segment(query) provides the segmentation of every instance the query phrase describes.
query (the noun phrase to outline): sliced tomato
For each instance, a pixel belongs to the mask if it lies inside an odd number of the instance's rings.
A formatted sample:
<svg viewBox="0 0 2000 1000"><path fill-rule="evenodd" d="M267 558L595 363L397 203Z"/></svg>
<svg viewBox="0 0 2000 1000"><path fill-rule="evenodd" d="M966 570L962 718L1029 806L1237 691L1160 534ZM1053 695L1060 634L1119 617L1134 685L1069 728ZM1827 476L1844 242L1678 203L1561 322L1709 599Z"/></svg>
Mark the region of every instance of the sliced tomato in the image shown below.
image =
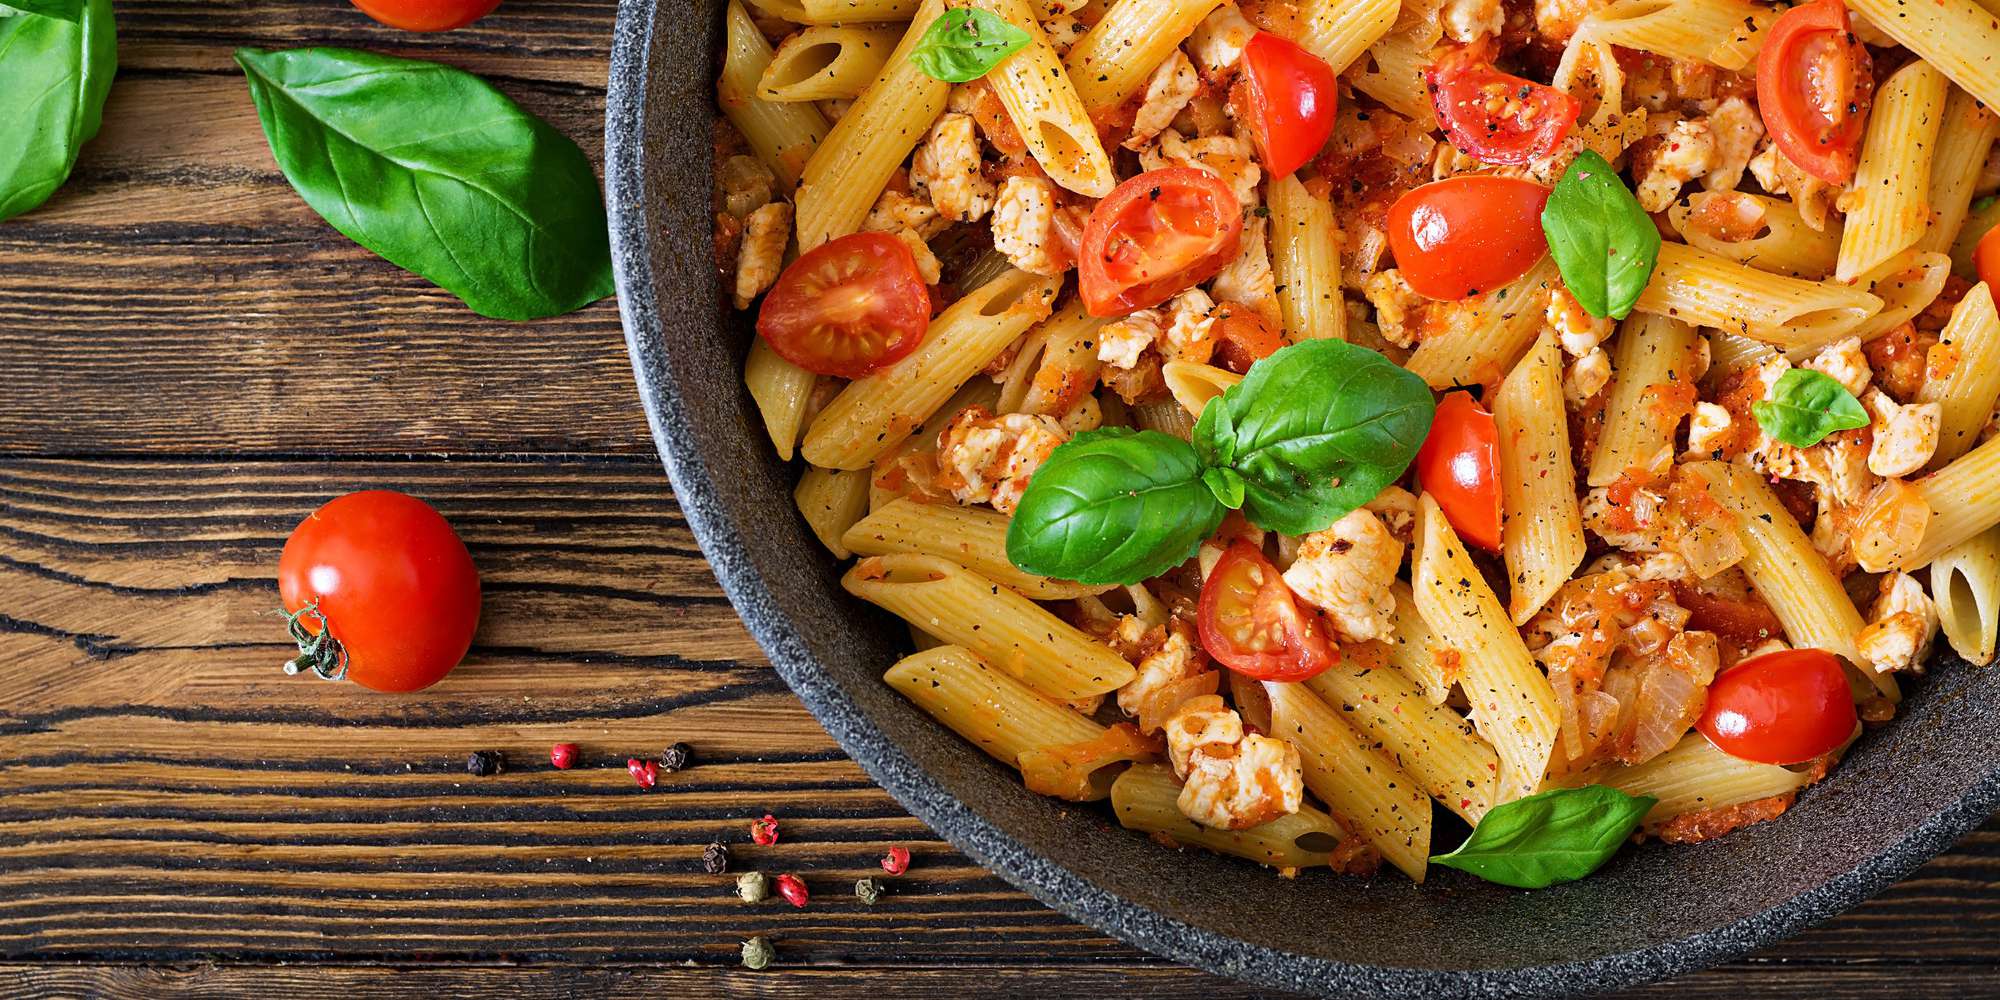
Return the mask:
<svg viewBox="0 0 2000 1000"><path fill-rule="evenodd" d="M1540 218L1551 191L1527 180L1489 175L1461 175L1423 185L1404 194L1389 208L1387 230L1397 269L1414 290L1432 299L1458 300L1499 288L1526 273L1548 250Z"/></svg>
<svg viewBox="0 0 2000 1000"><path fill-rule="evenodd" d="M1148 171L1125 181L1097 204L1084 231L1079 262L1079 291L1088 312L1096 316L1121 315L1155 305L1215 275L1236 256L1242 228L1242 209L1230 188L1214 175L1198 168L1176 167Z"/></svg>
<svg viewBox="0 0 2000 1000"><path fill-rule="evenodd" d="M1996 225L1985 234L1974 247L1974 268L1978 278L1988 286L1988 291L1994 295L1996 299L2000 299L2000 225Z"/></svg>
<svg viewBox="0 0 2000 1000"><path fill-rule="evenodd" d="M1227 370L1240 374L1247 372L1252 364L1275 353L1285 345L1282 334L1259 314L1237 306L1224 306L1219 312L1211 330L1216 339L1216 360Z"/></svg>
<svg viewBox="0 0 2000 1000"><path fill-rule="evenodd" d="M1501 541L1501 498L1498 473L1497 428L1493 415L1467 392L1448 392L1437 405L1430 430L1415 460L1421 489L1435 499L1461 539L1490 551L1498 551Z"/></svg>
<svg viewBox="0 0 2000 1000"><path fill-rule="evenodd" d="M1253 141L1269 175L1274 179L1288 176L1316 156L1331 136L1337 115L1338 87L1336 74L1326 62L1294 42L1271 32L1259 31L1244 48L1241 57L1241 75L1230 96L1239 111L1238 120L1250 122Z"/></svg>
<svg viewBox="0 0 2000 1000"><path fill-rule="evenodd" d="M917 349L927 328L931 310L930 297L909 247L891 234L868 232L838 238L804 254L783 272L762 303L756 329L779 356L816 374L858 378L895 362Z"/></svg>
<svg viewBox="0 0 2000 1000"><path fill-rule="evenodd" d="M1439 56L1425 72L1426 82L1438 120L1444 127L1453 146L1485 164L1520 165L1552 154L1569 133L1581 111L1581 103L1563 91L1499 71L1490 64L1488 46L1477 45L1455 48Z"/></svg>
<svg viewBox="0 0 2000 1000"><path fill-rule="evenodd" d="M1788 10L1775 21L1760 51L1756 75L1759 114L1779 151L1806 172L1833 185L1844 185L1852 178L1874 88L1871 59L1864 45L1852 34L1847 11L1841 0L1817 0Z"/></svg>
<svg viewBox="0 0 2000 1000"><path fill-rule="evenodd" d="M1761 763L1785 765L1807 762L1840 746L1852 734L1858 719L1846 673L1833 654L1815 648L1776 651L1747 659L1716 677L1709 690L1707 705L1696 726L1717 748L1732 756Z"/></svg>
<svg viewBox="0 0 2000 1000"><path fill-rule="evenodd" d="M1306 680L1338 662L1338 652L1327 637L1317 615L1301 607L1277 570L1254 545L1240 540L1231 544L1202 586L1198 617L1199 634L1204 650L1227 667L1254 679L1292 682Z"/></svg>

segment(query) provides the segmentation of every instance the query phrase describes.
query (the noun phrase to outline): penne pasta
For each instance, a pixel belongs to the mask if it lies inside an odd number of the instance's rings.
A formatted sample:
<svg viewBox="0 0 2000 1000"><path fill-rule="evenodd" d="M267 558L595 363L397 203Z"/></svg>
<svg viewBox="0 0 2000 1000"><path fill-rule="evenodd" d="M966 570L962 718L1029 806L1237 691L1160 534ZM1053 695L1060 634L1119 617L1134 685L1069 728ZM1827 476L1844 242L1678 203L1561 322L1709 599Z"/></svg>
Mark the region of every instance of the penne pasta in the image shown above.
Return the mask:
<svg viewBox="0 0 2000 1000"><path fill-rule="evenodd" d="M1952 87L1947 97L1929 178L1928 199L1931 216L1929 225L1917 245L1920 250L1947 253L1966 220L1982 171L2000 135L2000 117L1962 88Z"/></svg>
<svg viewBox="0 0 2000 1000"><path fill-rule="evenodd" d="M1292 742L1298 748L1306 787L1357 830L1384 858L1421 884L1430 850L1431 812L1429 800L1405 772L1346 723L1313 692L1301 684L1266 682L1263 686L1272 707L1272 734Z"/></svg>
<svg viewBox="0 0 2000 1000"><path fill-rule="evenodd" d="M1945 378L1926 378L1917 396L1917 402L1939 403L1941 411L1937 443L1931 462L1932 468L1941 467L1970 450L1994 414L1996 401L2000 401L2000 321L1990 287L1983 283L1974 286L1957 304L1940 335L1940 346L1954 358Z"/></svg>
<svg viewBox="0 0 2000 1000"><path fill-rule="evenodd" d="M1693 325L1710 326L1788 349L1816 349L1849 335L1884 308L1880 298L1858 289L1833 283L1806 281L1757 270L1721 256L1681 244L1663 243L1654 272L1634 307L1638 311L1667 316Z"/></svg>
<svg viewBox="0 0 2000 1000"><path fill-rule="evenodd" d="M1869 24L1923 58L1949 79L1989 107L2000 106L2000 16L1968 2L1909 3L1904 0L1851 0L1847 7L1863 16Z"/></svg>
<svg viewBox="0 0 2000 1000"><path fill-rule="evenodd" d="M1421 791L1473 825L1493 804L1499 764L1494 750L1476 736L1470 723L1456 712L1430 702L1419 685L1396 670L1361 662L1361 657L1352 655L1303 683L1356 731L1366 735L1372 746L1395 761Z"/></svg>
<svg viewBox="0 0 2000 1000"><path fill-rule="evenodd" d="M1894 567L1908 571L1926 565L1947 551L2000 523L2000 490L1993 485L2000 482L2000 438L1996 436L1914 483L1932 508L1932 515L1917 551L1904 556Z"/></svg>
<svg viewBox="0 0 2000 1000"><path fill-rule="evenodd" d="M1778 14L1770 7L1742 0L1618 0L1586 17L1577 32L1602 43L1708 64L1727 70L1742 70L1749 66L1762 45L1764 33Z"/></svg>
<svg viewBox="0 0 2000 1000"><path fill-rule="evenodd" d="M1271 255L1275 282L1286 335L1291 342L1320 338L1345 339L1346 310L1341 291L1340 236L1331 203L1324 197L1311 194L1294 175L1272 181L1269 193Z"/></svg>
<svg viewBox="0 0 2000 1000"><path fill-rule="evenodd" d="M761 337L754 337L745 365L744 377L748 390L780 459L790 461L797 445L818 376L778 356Z"/></svg>
<svg viewBox="0 0 2000 1000"><path fill-rule="evenodd" d="M1882 310L1855 329L1852 335L1869 340L1891 333L1916 317L1931 305L1942 292L1949 277L1950 261L1946 255L1912 248L1893 258L1862 278L1860 283L1884 303ZM1795 361L1810 357L1814 350L1801 348L1788 352Z"/></svg>
<svg viewBox="0 0 2000 1000"><path fill-rule="evenodd" d="M757 91L758 97L770 102L799 102L858 97L879 75L902 33L892 27L866 27L847 25L811 25L784 40L761 75Z"/></svg>
<svg viewBox="0 0 2000 1000"><path fill-rule="evenodd" d="M1067 73L1087 111L1096 112L1121 106L1142 91L1152 74L1222 0L1116 0L1089 32L1071 48L1064 60Z"/></svg>
<svg viewBox="0 0 2000 1000"><path fill-rule="evenodd" d="M1150 400L1136 404L1131 409L1132 423L1138 428L1167 434L1185 440L1190 440L1196 418L1181 403L1172 398L1159 400Z"/></svg>
<svg viewBox="0 0 2000 1000"><path fill-rule="evenodd" d="M1668 208L1669 222L1690 246L1764 271L1809 280L1821 280L1832 274L1837 264L1842 238L1841 221L1829 219L1824 230L1816 230L1806 224L1794 202L1786 199L1735 191L1702 191L1688 195ZM1742 212L1753 212L1763 225L1759 233L1748 239L1722 239L1702 224L1706 211L1733 217Z"/></svg>
<svg viewBox="0 0 2000 1000"><path fill-rule="evenodd" d="M1522 355L1542 329L1549 290L1560 280L1552 258L1546 257L1506 288L1485 295L1444 329L1428 333L1404 366L1436 389L1498 380Z"/></svg>
<svg viewBox="0 0 2000 1000"><path fill-rule="evenodd" d="M841 544L856 555L924 554L946 558L1034 600L1060 600L1109 591L1113 585L1088 585L1044 577L1018 569L1006 555L1007 515L988 509L924 503L901 497L888 503L852 524L841 537Z"/></svg>
<svg viewBox="0 0 2000 1000"><path fill-rule="evenodd" d="M1001 18L1029 36L1027 45L1001 61L983 77L1001 101L1028 150L1051 180L1064 188L1093 199L1109 195L1116 184L1109 158L1081 98L1026 0L971 0L973 5Z"/></svg>
<svg viewBox="0 0 2000 1000"><path fill-rule="evenodd" d="M854 554L842 540L845 533L866 514L869 504L870 473L865 470L836 470L808 467L794 491L795 503L815 536L836 558L845 559Z"/></svg>
<svg viewBox="0 0 2000 1000"><path fill-rule="evenodd" d="M1434 125L1435 115L1424 79L1430 45L1406 33L1398 32L1386 36L1370 46L1343 77L1355 88L1402 115L1428 128Z"/></svg>
<svg viewBox="0 0 2000 1000"><path fill-rule="evenodd" d="M1690 733L1677 745L1649 761L1631 767L1612 767L1593 776L1596 782L1635 796L1650 796L1658 800L1642 821L1646 829L1655 829L1675 817L1698 811L1717 809L1795 792L1807 783L1810 775L1775 765L1750 762L1726 755L1698 733Z"/></svg>
<svg viewBox="0 0 2000 1000"><path fill-rule="evenodd" d="M717 86L719 103L725 115L742 135L756 156L780 178L787 190L798 184L807 163L829 132L825 117L813 106L774 103L758 96L762 79L774 56L770 46L739 0L732 0L725 9L725 47L722 73Z"/></svg>
<svg viewBox="0 0 2000 1000"><path fill-rule="evenodd" d="M1401 6L1400 0L1303 0L1298 7L1300 30L1297 40L1300 45L1326 62L1336 74L1345 70L1367 50L1389 32L1396 22Z"/></svg>
<svg viewBox="0 0 2000 1000"><path fill-rule="evenodd" d="M1461 674L1461 659L1455 652L1439 648L1433 641L1430 629L1417 609L1409 584L1394 579L1389 586L1395 607L1391 614L1392 638L1385 645L1389 665L1418 686L1430 704L1444 705Z"/></svg>
<svg viewBox="0 0 2000 1000"><path fill-rule="evenodd" d="M1587 554L1577 493L1562 386L1562 355L1552 331L1543 334L1501 385L1491 404L1497 432L1502 527L1501 546L1510 583L1509 614L1516 626L1529 620L1570 577Z"/></svg>
<svg viewBox="0 0 2000 1000"><path fill-rule="evenodd" d="M1178 361L1170 361L1161 366L1163 378L1172 397L1186 412L1189 417L1198 419L1207 403L1241 381L1243 377L1212 365Z"/></svg>
<svg viewBox="0 0 2000 1000"><path fill-rule="evenodd" d="M1944 551L1930 564L1929 579L1942 631L1955 652L1968 661L1982 666L1992 662L1996 649L1996 633L2000 633L2000 529L1990 529Z"/></svg>
<svg viewBox="0 0 2000 1000"><path fill-rule="evenodd" d="M1853 281L1919 242L1931 220L1928 198L1932 159L1937 146L1948 84L1942 72L1919 60L1897 70L1878 89L1852 184L1840 202L1846 213L1835 279L1844 282Z"/></svg>
<svg viewBox="0 0 2000 1000"><path fill-rule="evenodd" d="M1176 804L1182 787L1168 767L1157 765L1136 765L1117 776L1110 793L1114 812L1121 826L1183 845L1193 845L1275 867L1293 869L1330 866L1346 834L1330 815L1307 804L1296 813L1246 830L1219 830L1199 825L1184 817Z"/></svg>
<svg viewBox="0 0 2000 1000"><path fill-rule="evenodd" d="M1690 400L1700 348L1699 336L1691 326L1663 316L1636 312L1625 321L1612 352L1612 376L1604 409L1604 421L1589 465L1587 484L1594 487L1611 485L1629 470L1638 469L1656 477L1670 471L1675 452L1676 432L1684 409L1673 404L1680 386L1687 386Z"/></svg>
<svg viewBox="0 0 2000 1000"><path fill-rule="evenodd" d="M963 646L1045 696L1060 701L1079 700L1114 690L1133 679L1135 669L1114 651L1011 590L954 563L931 555L894 554L864 558L842 578L842 586L854 595L882 607L948 643Z"/></svg>
<svg viewBox="0 0 2000 1000"><path fill-rule="evenodd" d="M863 22L908 21L917 16L921 5L919 0L796 0L805 15L803 23L828 24Z"/></svg>

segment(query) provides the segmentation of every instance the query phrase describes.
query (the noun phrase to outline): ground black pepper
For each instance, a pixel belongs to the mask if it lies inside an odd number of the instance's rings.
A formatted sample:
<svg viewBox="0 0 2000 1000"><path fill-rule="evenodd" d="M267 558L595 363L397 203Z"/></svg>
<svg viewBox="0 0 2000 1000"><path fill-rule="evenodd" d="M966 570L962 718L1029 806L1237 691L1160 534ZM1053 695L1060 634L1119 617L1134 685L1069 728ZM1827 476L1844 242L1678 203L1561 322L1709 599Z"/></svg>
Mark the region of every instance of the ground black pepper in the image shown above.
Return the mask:
<svg viewBox="0 0 2000 1000"><path fill-rule="evenodd" d="M479 750L471 753L466 761L466 769L469 774L483 777L500 773L504 768L504 756L500 751Z"/></svg>

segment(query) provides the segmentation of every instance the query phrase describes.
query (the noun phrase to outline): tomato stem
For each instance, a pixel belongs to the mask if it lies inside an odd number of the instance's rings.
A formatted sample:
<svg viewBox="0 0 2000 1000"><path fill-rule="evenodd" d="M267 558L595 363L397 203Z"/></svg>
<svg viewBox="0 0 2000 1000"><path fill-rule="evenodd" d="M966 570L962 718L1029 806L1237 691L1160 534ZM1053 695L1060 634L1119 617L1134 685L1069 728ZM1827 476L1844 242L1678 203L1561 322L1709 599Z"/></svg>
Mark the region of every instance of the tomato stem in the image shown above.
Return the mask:
<svg viewBox="0 0 2000 1000"><path fill-rule="evenodd" d="M299 655L283 664L286 675L295 675L307 669L322 679L332 681L343 680L346 672L347 658L343 645L331 635L328 621L318 608L318 599L316 598L296 612L282 612L287 619L290 637L298 647ZM309 614L318 620L319 626L317 634L308 632L300 619Z"/></svg>

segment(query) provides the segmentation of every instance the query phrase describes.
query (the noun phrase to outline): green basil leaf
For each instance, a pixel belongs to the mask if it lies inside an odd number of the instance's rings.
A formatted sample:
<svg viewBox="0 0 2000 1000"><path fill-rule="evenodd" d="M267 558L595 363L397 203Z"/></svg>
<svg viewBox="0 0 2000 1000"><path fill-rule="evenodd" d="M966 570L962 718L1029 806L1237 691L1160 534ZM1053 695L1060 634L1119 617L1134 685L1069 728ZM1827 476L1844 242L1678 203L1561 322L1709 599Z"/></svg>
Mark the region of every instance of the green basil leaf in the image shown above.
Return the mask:
<svg viewBox="0 0 2000 1000"><path fill-rule="evenodd" d="M1622 319L1627 316L1647 284L1657 260L1661 239L1657 228L1609 163L1596 153L1587 150L1574 159L1555 186L1540 218L1545 235L1567 289L1592 316Z"/></svg>
<svg viewBox="0 0 2000 1000"><path fill-rule="evenodd" d="M1026 572L1087 583L1135 583L1164 572L1186 561L1221 521L1225 511L1202 481L1203 467L1188 442L1154 431L1106 428L1083 433L1056 449L1035 473L1011 519L1007 536L1008 558Z"/></svg>
<svg viewBox="0 0 2000 1000"><path fill-rule="evenodd" d="M1585 877L1607 861L1638 826L1657 800L1648 796L1632 796L1608 786L1591 785L1543 792L1497 806L1485 815L1465 842L1448 854L1430 857L1432 863L1465 870L1489 882L1532 890Z"/></svg>
<svg viewBox="0 0 2000 1000"><path fill-rule="evenodd" d="M1832 377L1812 369L1792 368L1779 377L1768 398L1751 404L1752 414L1766 435L1795 447L1811 447L1835 431L1865 427L1871 422L1869 415L1853 394Z"/></svg>
<svg viewBox="0 0 2000 1000"><path fill-rule="evenodd" d="M72 23L81 23L87 5L85 0L10 0L0 6L0 12L36 15L52 18Z"/></svg>
<svg viewBox="0 0 2000 1000"><path fill-rule="evenodd" d="M1245 484L1241 476L1235 470L1226 467L1208 467L1202 474L1203 481L1217 501L1229 509L1239 509L1245 501Z"/></svg>
<svg viewBox="0 0 2000 1000"><path fill-rule="evenodd" d="M450 291L481 315L513 321L571 312L614 292L604 207L590 162L575 143L473 74L437 64L345 49L317 48L272 52L241 48L237 53L273 154L286 178L313 209L353 241Z"/></svg>
<svg viewBox="0 0 2000 1000"><path fill-rule="evenodd" d="M68 179L82 145L98 134L104 105L116 68L115 26L110 0L38 1L19 8L26 12L0 20L0 221L41 206Z"/></svg>
<svg viewBox="0 0 2000 1000"><path fill-rule="evenodd" d="M934 20L910 54L920 71L935 79L955 83L970 82L983 76L1003 59L1026 46L1031 41L1028 34L995 14L979 8L953 8Z"/></svg>
<svg viewBox="0 0 2000 1000"><path fill-rule="evenodd" d="M1422 379L1371 350L1337 340L1309 340L1286 347L1253 365L1244 379L1205 406L1193 434L1194 446L1204 464L1233 470L1243 481L1245 514L1258 526L1295 536L1323 528L1373 498L1406 470L1427 435L1434 409L1432 393Z"/></svg>

